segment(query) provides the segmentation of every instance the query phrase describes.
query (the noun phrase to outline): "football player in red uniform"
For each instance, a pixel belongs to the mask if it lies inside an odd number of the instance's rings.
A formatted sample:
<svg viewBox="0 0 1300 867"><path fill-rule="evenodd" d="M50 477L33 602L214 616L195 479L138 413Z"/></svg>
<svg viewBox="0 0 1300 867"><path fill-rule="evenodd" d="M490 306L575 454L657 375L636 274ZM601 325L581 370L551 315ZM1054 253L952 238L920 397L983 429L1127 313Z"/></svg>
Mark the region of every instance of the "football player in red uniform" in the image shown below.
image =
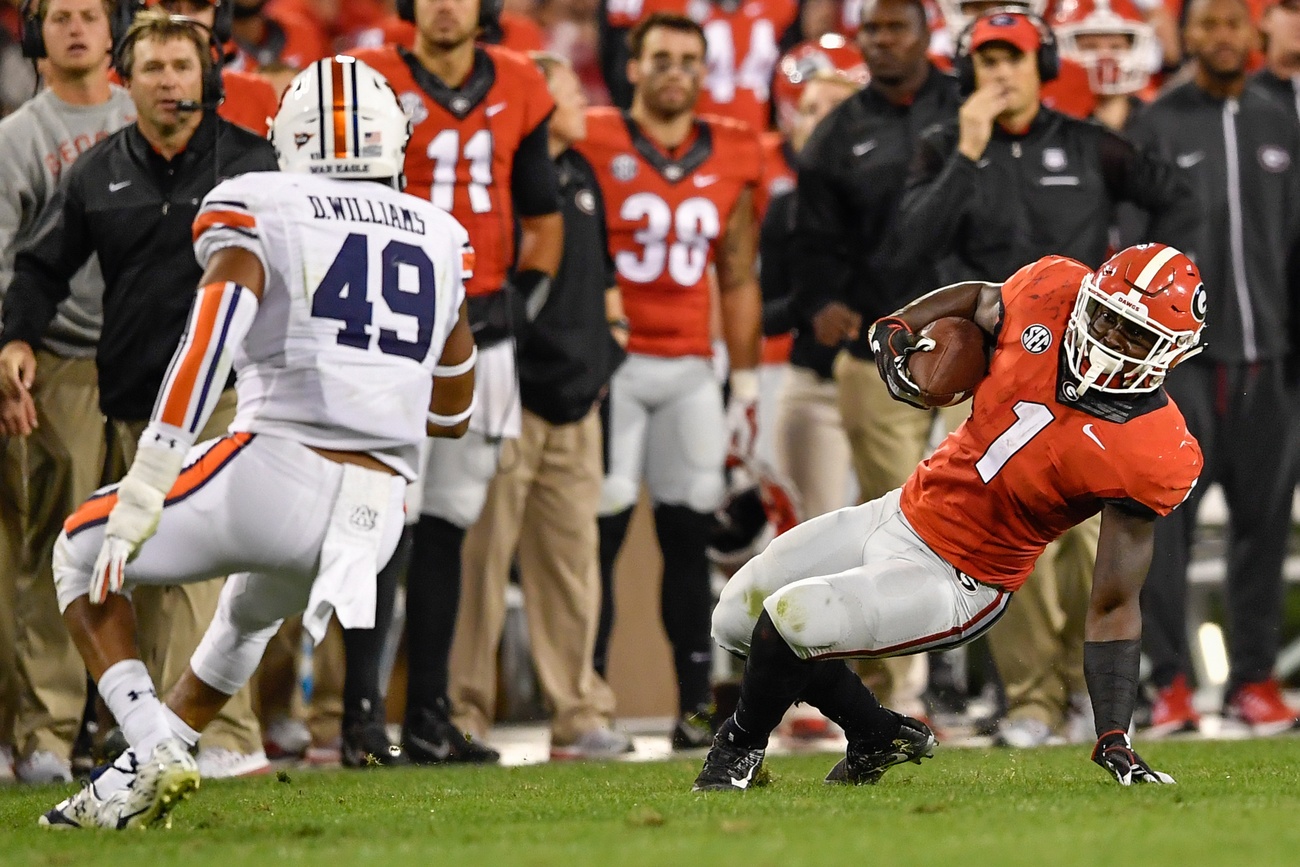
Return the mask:
<svg viewBox="0 0 1300 867"><path fill-rule="evenodd" d="M1202 451L1162 386L1169 369L1197 352L1208 300L1196 266L1175 248L1152 244L1126 249L1093 272L1077 261L1051 255L1021 269L1004 284L965 282L933 292L872 326L871 342L882 376L897 399L926 405L907 372L907 357L918 350L916 334L928 323L952 315L973 320L984 332L992 355L988 373L975 390L972 414L898 489L874 501L812 519L778 538L728 582L714 615L714 636L723 647L748 657L737 710L721 727L695 786L697 790L745 788L756 779L769 733L793 700L807 701L841 725L848 736L847 756L829 773L828 782L875 783L890 766L930 756L937 740L925 724L883 708L841 661L845 657L889 657L951 647L974 639L995 622L1048 543L1100 511L1101 533L1085 633L1084 664L1098 738L1091 757L1121 782L1174 782L1139 759L1126 737L1137 692L1141 622L1138 596L1152 557L1155 519L1183 503L1202 469Z"/></svg>
<svg viewBox="0 0 1300 867"><path fill-rule="evenodd" d="M450 724L448 697L449 655L459 601L461 550L465 532L478 518L498 462L501 439L518 437L521 415L512 339L527 301L547 289L559 263L563 244L557 172L548 152L548 119L555 106L543 75L528 57L493 45L475 44L480 30L492 26L501 6L498 0L403 0L397 11L416 25L413 48L390 45L353 52L387 77L411 119L413 129L405 160L406 191L451 212L467 230L474 250L473 275L467 280L468 310L478 349L475 411L464 439L431 442L414 536L407 586L409 676L403 746L415 763L497 761L496 752L466 739ZM345 710L345 725L364 715L383 717L376 667L374 682L359 690L345 688L345 694L365 697L362 706ZM364 643L366 656L378 660L384 636L377 630L349 634L349 656L354 641ZM520 231L518 249L515 244L516 221Z"/></svg>
<svg viewBox="0 0 1300 867"><path fill-rule="evenodd" d="M596 172L605 199L609 242L630 328L629 357L611 381L606 446L608 461L601 507L601 561L604 592L602 619L596 647L596 669L604 674L612 615L613 570L643 478L655 505L655 524L664 559L662 612L677 671L681 717L673 736L679 748L701 747L711 739L709 610L712 603L706 549L714 509L721 503L728 430L735 451L748 456L754 441L761 303L754 276L755 240L753 193L761 175L761 151L753 130L732 120L699 118L693 110L706 72L704 30L690 18L656 12L631 30L628 75L635 91L630 111L599 107L588 112L588 138L575 146ZM712 368L710 270L716 268L724 333L731 366L731 402L725 421L721 388Z"/></svg>

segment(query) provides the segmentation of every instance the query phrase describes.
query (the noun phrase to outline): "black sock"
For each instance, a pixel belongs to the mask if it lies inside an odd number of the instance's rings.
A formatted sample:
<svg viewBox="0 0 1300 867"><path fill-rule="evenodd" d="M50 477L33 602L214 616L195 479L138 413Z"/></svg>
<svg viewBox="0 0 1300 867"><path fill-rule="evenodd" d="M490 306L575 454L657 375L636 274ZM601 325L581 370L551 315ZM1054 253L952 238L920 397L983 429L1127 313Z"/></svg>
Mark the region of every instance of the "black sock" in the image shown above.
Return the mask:
<svg viewBox="0 0 1300 867"><path fill-rule="evenodd" d="M375 710L383 707L385 690L380 682L382 655L392 621L396 588L410 561L413 533L412 527L405 527L390 560L378 573L376 593L375 626L371 629L344 629L343 636L345 651L345 677L343 695L345 719L365 720L370 718Z"/></svg>
<svg viewBox="0 0 1300 867"><path fill-rule="evenodd" d="M408 571L406 632L408 652L408 683L406 717L408 721L416 719L421 711L435 711L441 704L445 708L449 674L449 660L461 589L461 550L466 531L443 519L425 515L420 518L414 530L411 560Z"/></svg>
<svg viewBox="0 0 1300 867"><path fill-rule="evenodd" d="M815 707L844 730L848 739L857 745L873 748L886 744L898 735L900 726L898 716L882 706L871 691L843 660L819 660L810 664L813 669L812 675L800 696L801 700Z"/></svg>
<svg viewBox="0 0 1300 867"><path fill-rule="evenodd" d="M814 672L813 666L797 657L776 629L765 609L760 616L751 637L751 645L740 688L740 695L735 713L721 731L735 744L750 749L765 748L770 733L780 722L787 709L805 690Z"/></svg>
<svg viewBox="0 0 1300 867"><path fill-rule="evenodd" d="M656 531L663 559L663 578L661 588L661 611L664 627L672 648L678 684L680 714L695 712L712 704L710 677L712 658L711 625L713 602L706 548L714 519L711 514L698 512L685 506L659 505L654 510Z"/></svg>
<svg viewBox="0 0 1300 867"><path fill-rule="evenodd" d="M593 664L597 673L604 679L607 671L609 644L615 614L614 587L615 563L627 533L633 510L630 508L616 514L599 518L599 551L601 582L601 606L597 633L593 653Z"/></svg>

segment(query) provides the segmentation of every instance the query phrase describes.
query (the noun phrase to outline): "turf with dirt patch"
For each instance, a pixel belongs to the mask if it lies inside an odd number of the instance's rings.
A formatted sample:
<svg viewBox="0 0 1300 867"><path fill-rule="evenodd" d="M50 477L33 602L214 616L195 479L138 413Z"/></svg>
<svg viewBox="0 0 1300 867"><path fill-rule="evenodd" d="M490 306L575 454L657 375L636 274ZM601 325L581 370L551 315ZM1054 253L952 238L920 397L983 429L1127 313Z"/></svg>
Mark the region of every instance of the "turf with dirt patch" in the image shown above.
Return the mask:
<svg viewBox="0 0 1300 867"><path fill-rule="evenodd" d="M1144 865L1296 865L1300 858L1300 738L1255 741L1140 744L1145 758L1178 778L1179 786L1121 788L1087 760L1087 748L1054 748L1029 751L940 749L925 765L896 767L876 787L840 788L820 783L834 755L773 758L771 786L743 793L692 794L689 790L699 761L348 772L295 771L253 779L210 782L176 811L172 829L130 833L45 831L34 826L36 818L69 788L0 789L0 864L162 865L327 864L530 865L629 867L636 865L927 865Z"/></svg>

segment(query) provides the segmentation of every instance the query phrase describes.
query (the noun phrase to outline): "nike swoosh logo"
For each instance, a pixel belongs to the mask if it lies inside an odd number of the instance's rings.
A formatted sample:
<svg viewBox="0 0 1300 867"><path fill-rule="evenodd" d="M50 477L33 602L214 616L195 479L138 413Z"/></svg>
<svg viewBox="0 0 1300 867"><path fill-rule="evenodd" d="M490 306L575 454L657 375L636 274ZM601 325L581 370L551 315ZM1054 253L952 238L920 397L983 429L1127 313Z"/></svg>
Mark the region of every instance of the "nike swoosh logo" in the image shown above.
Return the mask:
<svg viewBox="0 0 1300 867"><path fill-rule="evenodd" d="M731 777L730 781L733 786L740 789L747 789L753 775L753 771L752 770L742 778Z"/></svg>
<svg viewBox="0 0 1300 867"><path fill-rule="evenodd" d="M487 107L485 110L485 114L489 117L494 116L506 108L507 104L505 103L499 103Z"/></svg>
<svg viewBox="0 0 1300 867"><path fill-rule="evenodd" d="M110 192L115 192L128 186L132 183L130 180L120 182L110 183L108 187Z"/></svg>
<svg viewBox="0 0 1300 867"><path fill-rule="evenodd" d="M1178 155L1175 159L1176 164L1181 168L1186 169L1193 167L1205 158L1205 153L1200 151L1191 153Z"/></svg>
<svg viewBox="0 0 1300 867"><path fill-rule="evenodd" d="M439 761L445 760L450 756L452 749L451 744L447 743L440 743L436 745L421 738L415 735L407 733L407 740L410 744L430 753Z"/></svg>
<svg viewBox="0 0 1300 867"><path fill-rule="evenodd" d="M1082 430L1084 434L1094 441L1099 447L1105 450L1106 448L1097 436L1093 430L1093 425L1090 423L1084 425Z"/></svg>
<svg viewBox="0 0 1300 867"><path fill-rule="evenodd" d="M693 179L694 185L697 187L704 187L712 184L719 179L717 175L696 175Z"/></svg>
<svg viewBox="0 0 1300 867"><path fill-rule="evenodd" d="M874 140L868 140L855 145L851 149L853 154L860 157L865 155L875 149L878 143Z"/></svg>

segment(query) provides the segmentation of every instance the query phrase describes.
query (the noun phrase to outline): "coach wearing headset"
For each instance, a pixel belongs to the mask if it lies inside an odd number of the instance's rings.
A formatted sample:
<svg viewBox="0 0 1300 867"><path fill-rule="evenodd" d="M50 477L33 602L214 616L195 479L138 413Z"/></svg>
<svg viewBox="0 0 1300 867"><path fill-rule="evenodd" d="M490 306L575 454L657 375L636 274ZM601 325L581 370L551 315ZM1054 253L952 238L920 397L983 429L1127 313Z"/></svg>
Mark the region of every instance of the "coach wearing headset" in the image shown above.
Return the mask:
<svg viewBox="0 0 1300 867"><path fill-rule="evenodd" d="M1059 63L1054 37L1044 22L1031 14L994 10L975 20L960 38L955 68L965 99L956 120L921 137L896 228L904 257L935 257L947 282L974 280L1001 283L1023 266L1051 253L1071 257L1095 269L1106 259L1115 205L1121 201L1133 203L1151 215L1148 239L1185 249L1199 222L1192 188L1173 164L1141 150L1101 125L1069 117L1041 105L1041 85L1055 77ZM1055 735L1077 735L1066 723L1079 722L1077 737L1093 737L1088 723L1081 636L1096 552L1098 524L1095 518L1076 527L1046 549L1028 583L1015 595L1002 621L989 632L990 647L1007 692L1008 711L998 725L996 741L1014 747L1037 746Z"/></svg>
<svg viewBox="0 0 1300 867"><path fill-rule="evenodd" d="M99 405L110 424L109 466L120 475L129 464L183 329L201 274L192 250L191 227L203 199L220 178L279 168L270 143L215 116L220 96L212 70L214 51L207 31L190 20L152 9L138 14L117 49L118 67L138 113L136 122L121 129L90 150L65 171L57 192L42 212L26 246L17 253L14 278L5 297L0 342L0 390L11 399L31 389L38 375L36 353L53 339L52 323L61 302L70 295L70 280L95 253L103 273L103 318L97 353ZM157 623L141 612L141 636L154 635L153 648L141 647L157 683L164 689L181 673L215 609L221 583L213 581L178 590L149 608ZM220 777L267 764L245 691L223 710L227 730L201 744L200 763ZM235 402L231 388L199 439L220 435L232 419Z"/></svg>

